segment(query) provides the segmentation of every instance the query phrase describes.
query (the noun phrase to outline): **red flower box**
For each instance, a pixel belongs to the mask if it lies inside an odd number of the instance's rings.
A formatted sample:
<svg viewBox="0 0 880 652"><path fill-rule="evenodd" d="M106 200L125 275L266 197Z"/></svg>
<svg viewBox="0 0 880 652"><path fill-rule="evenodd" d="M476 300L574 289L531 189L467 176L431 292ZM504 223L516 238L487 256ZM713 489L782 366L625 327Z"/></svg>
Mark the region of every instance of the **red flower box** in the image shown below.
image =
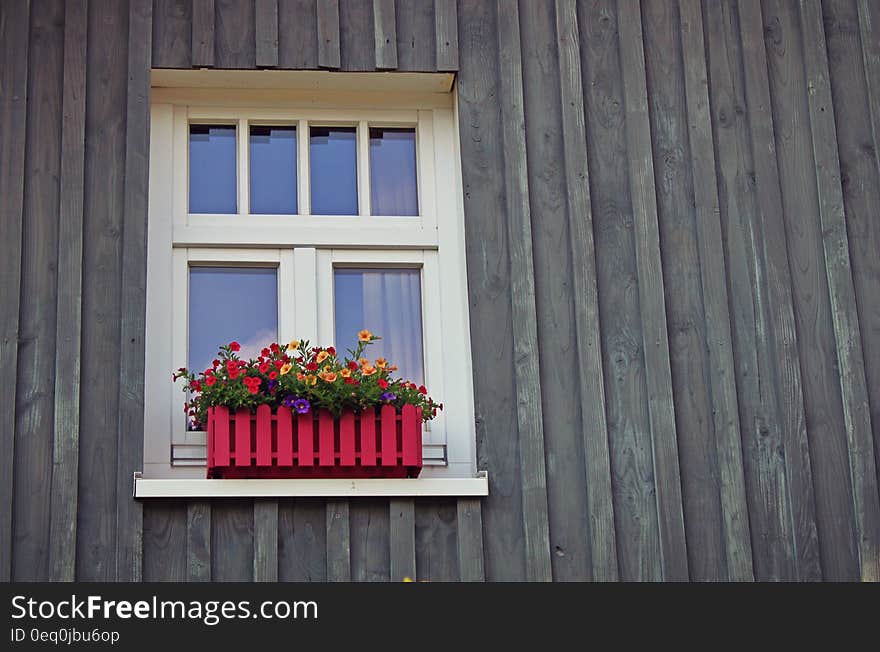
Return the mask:
<svg viewBox="0 0 880 652"><path fill-rule="evenodd" d="M207 478L394 478L417 477L422 469L422 426L421 409L406 404L399 413L390 405L382 406L378 414L372 407L356 413L346 409L338 418L324 410L299 415L282 406L273 414L269 405L260 405L254 415L245 407L232 412L225 406L209 407L207 423Z"/></svg>

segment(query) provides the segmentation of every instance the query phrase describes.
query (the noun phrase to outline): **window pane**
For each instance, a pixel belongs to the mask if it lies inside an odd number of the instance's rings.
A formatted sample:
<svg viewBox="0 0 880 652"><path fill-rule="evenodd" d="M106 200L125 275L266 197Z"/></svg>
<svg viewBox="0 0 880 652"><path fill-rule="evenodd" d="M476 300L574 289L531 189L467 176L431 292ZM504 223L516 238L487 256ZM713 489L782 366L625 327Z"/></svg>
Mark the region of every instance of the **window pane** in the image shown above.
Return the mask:
<svg viewBox="0 0 880 652"><path fill-rule="evenodd" d="M232 126L190 125L189 172L190 187L189 198L189 213L209 213L232 214L237 212L236 195L236 128Z"/></svg>
<svg viewBox="0 0 880 652"><path fill-rule="evenodd" d="M387 128L370 128L371 215L410 216L418 215L415 134L415 129Z"/></svg>
<svg viewBox="0 0 880 652"><path fill-rule="evenodd" d="M274 268L208 267L191 267L190 272L189 301L189 368L196 372L206 370L216 356L219 347L237 340L241 346L240 357L244 359L257 356L262 347L277 339L277 276Z"/></svg>
<svg viewBox="0 0 880 652"><path fill-rule="evenodd" d="M420 383L424 383L420 281L420 271L416 269L335 269L335 343L340 352L357 347L357 332L365 328L383 338L368 347L367 354L371 359L384 357L400 368L395 376Z"/></svg>
<svg viewBox="0 0 880 652"><path fill-rule="evenodd" d="M297 210L297 161L296 128L291 126L270 127L266 126L251 126L250 131L250 191L251 213L260 214L295 214Z"/></svg>
<svg viewBox="0 0 880 652"><path fill-rule="evenodd" d="M358 210L356 149L356 127L310 127L310 136L311 213L317 215L358 215Z"/></svg>

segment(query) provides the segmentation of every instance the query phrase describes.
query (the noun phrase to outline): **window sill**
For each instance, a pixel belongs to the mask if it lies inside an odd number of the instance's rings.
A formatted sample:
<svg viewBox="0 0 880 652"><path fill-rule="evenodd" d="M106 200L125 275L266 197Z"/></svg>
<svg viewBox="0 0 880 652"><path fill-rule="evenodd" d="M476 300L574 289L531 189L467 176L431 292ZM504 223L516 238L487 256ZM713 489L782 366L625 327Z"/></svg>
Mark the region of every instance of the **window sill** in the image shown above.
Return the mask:
<svg viewBox="0 0 880 652"><path fill-rule="evenodd" d="M383 479L226 479L220 480L198 479L161 479L143 478L139 472L134 474L134 499L151 498L292 497L324 497L328 498L434 496L488 496L488 472L481 471L474 477L451 478Z"/></svg>

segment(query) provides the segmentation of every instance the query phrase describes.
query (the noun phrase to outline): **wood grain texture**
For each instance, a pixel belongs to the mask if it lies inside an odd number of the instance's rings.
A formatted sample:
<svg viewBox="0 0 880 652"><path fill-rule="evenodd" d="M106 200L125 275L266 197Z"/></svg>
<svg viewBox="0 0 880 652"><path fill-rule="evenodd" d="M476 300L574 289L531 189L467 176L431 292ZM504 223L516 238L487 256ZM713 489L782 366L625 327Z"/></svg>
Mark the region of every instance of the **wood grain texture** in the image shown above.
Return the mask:
<svg viewBox="0 0 880 652"><path fill-rule="evenodd" d="M87 23L87 2L79 0L65 4L64 29L64 70L61 136L60 200L58 228L58 280L56 316L54 438L52 464L49 550L51 579L55 581L73 581L75 577L76 525L78 476L81 312L82 280L84 151Z"/></svg>
<svg viewBox="0 0 880 652"><path fill-rule="evenodd" d="M188 540L187 507L185 503L175 500L161 500L147 502L144 509L143 544L143 580L149 582L182 582L192 578L188 571Z"/></svg>
<svg viewBox="0 0 880 652"><path fill-rule="evenodd" d="M708 91L708 79L703 22L699 0L682 0L679 13L690 156L703 308L705 318L712 418L715 473L721 513L721 540L724 555L709 576L730 581L754 580L737 396L727 287L725 255L721 228L718 189L715 173L716 167Z"/></svg>
<svg viewBox="0 0 880 652"><path fill-rule="evenodd" d="M64 6L62 2L34 2L31 8L30 41L28 57L28 117L25 131L27 142L25 157L21 259L17 370L7 370L16 385L15 400L15 428L13 482L13 580L24 581L46 580L49 576L51 483L54 429L54 384L45 381L53 376L56 344L56 300L60 198L58 181L61 166Z"/></svg>
<svg viewBox="0 0 880 652"><path fill-rule="evenodd" d="M326 581L328 577L327 562L327 526L325 501L318 499L297 499L293 501L284 501L279 505L278 542L279 581Z"/></svg>
<svg viewBox="0 0 880 652"><path fill-rule="evenodd" d="M194 582L206 582L211 581L211 528L212 514L210 501L192 501L187 504L186 533L186 557L187 581Z"/></svg>
<svg viewBox="0 0 880 652"><path fill-rule="evenodd" d="M347 582L352 581L351 539L350 513L349 501L328 500L326 507L326 575L328 581Z"/></svg>
<svg viewBox="0 0 880 652"><path fill-rule="evenodd" d="M463 582L480 582L486 579L484 564L484 546L482 516L482 505L480 499L466 498L460 498L457 502L457 539L458 554L459 580Z"/></svg>
<svg viewBox="0 0 880 652"><path fill-rule="evenodd" d="M753 498L762 506L771 505L773 523L763 523L773 533L753 535L753 554L758 546L767 563L759 570L756 562L756 579L821 579L821 567L815 516L815 503L804 413L804 397L798 355L798 340L795 322L787 245L784 223L767 58L761 8L755 0L742 0L737 7L743 74L754 179L758 226L754 236L764 251L759 252L765 305L760 308L766 312L766 353L759 356L762 363L770 361L761 389L770 395L774 410L769 419L756 424L754 445L760 495Z"/></svg>
<svg viewBox="0 0 880 652"><path fill-rule="evenodd" d="M152 66L158 68L190 68L193 64L193 4L191 0L154 0L154 19L152 29Z"/></svg>
<svg viewBox="0 0 880 652"><path fill-rule="evenodd" d="M519 15L499 0L496 7L498 32L498 71L500 80L498 99L501 106L502 144L504 154L505 212L510 259L511 316L516 326L513 331L517 411L523 518L526 555L526 580L531 581L552 581L543 420L535 295L535 285L526 144L524 138L523 78L521 53Z"/></svg>
<svg viewBox="0 0 880 652"><path fill-rule="evenodd" d="M359 582L374 582L389 581L391 577L390 542L390 523L388 502L380 499L365 499L350 502L351 580Z"/></svg>
<svg viewBox="0 0 880 652"><path fill-rule="evenodd" d="M872 128L872 138L875 163L880 171L880 6L871 0L857 0L858 19L862 57L868 93L869 109ZM875 440L880 448L880 438Z"/></svg>
<svg viewBox="0 0 880 652"><path fill-rule="evenodd" d="M421 72L427 72L436 70L435 57L436 50L435 43L435 33L434 0L407 0L397 3L396 9L396 26L398 69L402 71Z"/></svg>
<svg viewBox="0 0 880 652"><path fill-rule="evenodd" d="M236 69L253 69L256 65L256 26L255 7L253 2L243 2L239 0L215 0L214 36L215 48L215 64L217 68Z"/></svg>
<svg viewBox="0 0 880 652"><path fill-rule="evenodd" d="M254 501L243 499L225 501L213 501L211 512L211 581L255 581L254 572L255 549L254 544Z"/></svg>
<svg viewBox="0 0 880 652"><path fill-rule="evenodd" d="M583 422L581 401L572 388L577 387L584 372L578 364L574 289L571 281L574 265L566 197L568 191L564 157L565 139L563 131L558 56L555 34L555 7L551 0L537 2L523 2L519 4L520 21L530 27L521 33L524 122L534 278L537 345L542 360L553 360L553 364L542 364L539 369L544 446L547 477L547 503L553 576L583 581L591 578L587 493L583 443L573 435Z"/></svg>
<svg viewBox="0 0 880 652"><path fill-rule="evenodd" d="M376 67L376 45L374 37L374 31L366 28L370 25L375 25L372 0L348 0L340 4L339 10L340 68L345 71L373 71Z"/></svg>
<svg viewBox="0 0 880 652"><path fill-rule="evenodd" d="M657 209L646 84L643 40L640 11L634 0L619 0L618 8L627 144L629 155L629 179L633 208L636 259L650 421L663 580L686 580L688 576L687 556L675 420L664 292L664 281L661 260Z"/></svg>
<svg viewBox="0 0 880 652"><path fill-rule="evenodd" d="M806 81L814 165L818 195L819 221L829 295L837 364L833 369L839 380L848 455L852 509L847 527L855 535L858 548L859 580L880 582L880 510L866 378L844 210L836 126L830 86L827 53L821 4L800 2L800 19L803 44L803 59Z"/></svg>
<svg viewBox="0 0 880 652"><path fill-rule="evenodd" d="M386 70L396 69L398 64L397 55L396 16L395 0L373 0L374 39L375 47L375 68Z"/></svg>
<svg viewBox="0 0 880 652"><path fill-rule="evenodd" d="M340 67L340 25L339 0L317 0L317 63L320 68L326 68L335 69Z"/></svg>
<svg viewBox="0 0 880 652"><path fill-rule="evenodd" d="M214 0L193 0L192 7L192 64L193 68L206 67L213 67L215 59L215 40L214 36L215 22L215 9Z"/></svg>
<svg viewBox="0 0 880 652"><path fill-rule="evenodd" d="M477 373L473 375L478 468L488 469L489 494L481 513L487 532L505 532L504 536L485 537L485 576L489 579L521 581L526 577L522 497L519 485L519 465L516 412L512 340L513 322L511 314L509 250L504 217L504 180L497 172L503 165L500 106L498 101L499 83L495 5L477 0L462 0L459 5L459 23L461 72L458 80L460 141L465 215L481 215L482 219L465 219L465 232L473 369L496 369L495 377Z"/></svg>
<svg viewBox="0 0 880 652"><path fill-rule="evenodd" d="M434 0L435 40L436 45L435 64L436 70L440 72L456 72L459 68L457 9L457 0Z"/></svg>
<svg viewBox="0 0 880 652"><path fill-rule="evenodd" d="M255 63L257 67L277 68L279 61L279 29L278 0L255 0L255 34L256 44Z"/></svg>
<svg viewBox="0 0 880 652"><path fill-rule="evenodd" d="M576 3L571 0L559 0L555 4L556 21L555 30L559 64L561 121L566 188L566 203L572 263L571 275L574 304L574 323L579 374L580 429L582 433L583 457L585 465L585 490L589 544L588 554L590 579L608 581L618 578L609 449L600 336L599 311L588 163L584 100L582 85Z"/></svg>
<svg viewBox="0 0 880 652"><path fill-rule="evenodd" d="M287 69L314 69L318 67L318 37L316 0L278 0L278 14L279 26L278 43L279 67Z"/></svg>
<svg viewBox="0 0 880 652"><path fill-rule="evenodd" d="M415 500L414 530L415 560L415 574L411 578L431 582L460 580L458 551L457 510L457 501L453 499L427 499ZM479 561L482 562L482 550L479 550Z"/></svg>
<svg viewBox="0 0 880 652"><path fill-rule="evenodd" d="M17 0L0 4L0 86L4 91L0 96L0 122L4 127L0 132L0 253L0 303L0 363L4 369L16 369L18 360L20 289L21 279L24 182L27 114L30 2L26 0ZM13 382L0 396L0 447L7 452L0 460L0 581L7 582L12 578L13 516L13 481L15 453L14 437L16 417L16 386Z"/></svg>
<svg viewBox="0 0 880 652"><path fill-rule="evenodd" d="M254 558L253 562L254 582L274 582L278 580L278 537L279 505L277 500L264 500L260 499L254 501Z"/></svg>
<svg viewBox="0 0 880 652"><path fill-rule="evenodd" d="M590 175L591 209L594 230L601 345L603 360L614 517L619 578L626 581L658 581L661 577L658 531L638 296L638 286L633 239L633 217L628 185L624 103L618 44L617 11L613 3L580 1L578 7L578 25L581 38L581 67L588 140L587 152Z"/></svg>
<svg viewBox="0 0 880 652"><path fill-rule="evenodd" d="M390 578L392 582L400 582L407 578L411 580L416 580L416 538L415 503L413 499L391 499L388 504L389 510Z"/></svg>

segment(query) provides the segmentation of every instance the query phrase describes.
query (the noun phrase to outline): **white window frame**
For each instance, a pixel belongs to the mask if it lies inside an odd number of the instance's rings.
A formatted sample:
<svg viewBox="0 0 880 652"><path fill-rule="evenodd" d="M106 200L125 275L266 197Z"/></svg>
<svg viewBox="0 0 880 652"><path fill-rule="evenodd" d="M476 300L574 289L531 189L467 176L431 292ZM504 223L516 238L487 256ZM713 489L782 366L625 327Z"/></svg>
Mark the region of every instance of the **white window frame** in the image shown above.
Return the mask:
<svg viewBox="0 0 880 652"><path fill-rule="evenodd" d="M170 382L170 370L187 365L189 268L195 265L276 267L278 281L278 339L307 338L316 343L332 343L334 336L333 268L342 266L420 268L425 381L435 398L447 408L425 428L426 465L419 480L472 479L477 476L461 177L452 93L408 94L395 91L360 100L358 91L325 92L322 102L312 91L279 93L225 89L221 102L216 89L154 87L151 107L150 198L149 197L144 471L139 483L204 478L204 433L186 432L180 385ZM249 178L247 177L249 125L295 125L297 129L298 215L249 215ZM189 124L235 124L237 127L237 215L190 214L188 211ZM309 126L357 126L358 216L310 215ZM419 216L370 216L369 127L415 127ZM383 481L378 493L397 492L389 487L413 487L412 484ZM290 496L291 487L306 487L301 480L272 490ZM475 492L473 481L462 494L484 493L485 476ZM398 490L416 496L427 489ZM315 310L295 310L294 306L313 305ZM457 492L448 485L440 493ZM238 484L237 487L257 487L258 484Z"/></svg>

